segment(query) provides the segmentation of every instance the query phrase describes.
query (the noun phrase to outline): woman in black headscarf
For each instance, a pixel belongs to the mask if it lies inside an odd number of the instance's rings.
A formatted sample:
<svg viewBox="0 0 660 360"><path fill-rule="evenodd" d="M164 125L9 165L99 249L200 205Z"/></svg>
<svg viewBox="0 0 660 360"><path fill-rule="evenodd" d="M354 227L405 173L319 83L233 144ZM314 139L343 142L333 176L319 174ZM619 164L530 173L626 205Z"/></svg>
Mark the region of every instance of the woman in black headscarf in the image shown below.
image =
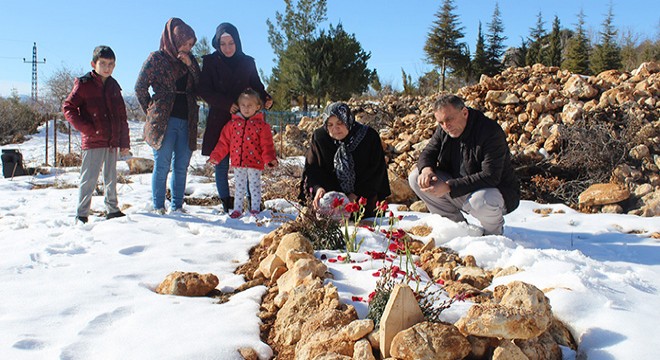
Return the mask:
<svg viewBox="0 0 660 360"><path fill-rule="evenodd" d="M323 116L323 126L314 132L311 143L306 155L304 171L301 183L300 199L304 199L308 196L313 196L313 206L318 207L320 199L329 191L337 191L346 194L351 201L364 197L367 201L365 216L373 216L376 201L381 201L390 195L389 182L382 144L378 133L373 129L357 122L346 104L337 102L329 105L325 110Z"/></svg>
<svg viewBox="0 0 660 360"><path fill-rule="evenodd" d="M205 129L202 146L202 155L209 155L216 146L223 127L231 118L231 114L239 110L236 102L240 93L249 88L255 90L260 96L265 108L269 109L272 105L272 99L266 91L259 77L254 59L243 53L240 39L237 28L229 23L222 23L217 27L215 35L212 40L212 45L217 51L203 57L203 63L199 87L199 94L210 106ZM228 156L215 166L216 185L225 210L231 208L228 181L229 158Z"/></svg>

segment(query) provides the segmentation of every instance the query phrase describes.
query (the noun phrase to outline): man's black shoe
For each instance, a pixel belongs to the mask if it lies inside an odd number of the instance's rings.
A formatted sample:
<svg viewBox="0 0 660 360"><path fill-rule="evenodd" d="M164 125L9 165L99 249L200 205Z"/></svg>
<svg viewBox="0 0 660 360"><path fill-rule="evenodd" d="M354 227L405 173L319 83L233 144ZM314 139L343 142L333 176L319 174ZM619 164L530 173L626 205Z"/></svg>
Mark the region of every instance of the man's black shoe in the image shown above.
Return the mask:
<svg viewBox="0 0 660 360"><path fill-rule="evenodd" d="M87 223L88 221L88 217L86 216L76 216L76 220L81 222L83 223Z"/></svg>
<svg viewBox="0 0 660 360"><path fill-rule="evenodd" d="M120 211L116 211L118 212L108 213L105 218L109 220L115 218L123 217L126 215L122 212Z"/></svg>

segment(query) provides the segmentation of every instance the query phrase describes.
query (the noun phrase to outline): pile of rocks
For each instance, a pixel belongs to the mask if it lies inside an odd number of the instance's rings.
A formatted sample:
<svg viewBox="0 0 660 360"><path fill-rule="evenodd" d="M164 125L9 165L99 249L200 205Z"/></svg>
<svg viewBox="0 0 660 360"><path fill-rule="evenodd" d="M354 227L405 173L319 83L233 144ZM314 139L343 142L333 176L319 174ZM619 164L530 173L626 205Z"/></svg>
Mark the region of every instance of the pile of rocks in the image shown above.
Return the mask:
<svg viewBox="0 0 660 360"><path fill-rule="evenodd" d="M545 168L552 167L556 175L562 172L561 161L567 140L566 133L574 127L585 126L585 122L608 123L611 129L608 136L625 142L627 151L619 165L606 171L611 173L610 179L598 179L592 182L603 181L619 185L628 190L628 197L611 200L601 199L581 207L588 211L615 211L647 216L660 215L660 125L658 105L660 101L660 63L645 63L631 73L612 70L588 77L539 64L522 68L510 68L493 77L483 76L477 84L462 88L456 93L466 100L468 106L484 111L489 117L498 121L504 130L516 164L545 164ZM410 203L414 200L414 194L406 188L406 179L420 153L437 127L432 108L435 97L385 96L376 103L359 100L348 101L358 120L379 130L387 156L391 177L397 198L390 201ZM276 144L283 144L283 156L302 155L307 147L312 131L321 125L320 119L303 118L298 126L288 126L285 132L276 135ZM585 143L592 139L586 134L580 139L571 139L576 143ZM529 185L531 175L522 173L520 165L518 170ZM545 191L551 192L555 190L551 187ZM580 174L587 177L594 174Z"/></svg>
<svg viewBox="0 0 660 360"><path fill-rule="evenodd" d="M455 324L426 322L414 294L407 285L397 284L384 311L378 330L371 319L360 320L353 306L341 303L336 287L331 283L332 276L323 262L314 256L311 243L287 223L283 226L265 236L257 247L251 251L251 261L239 268L238 273L245 275L250 286L265 284L268 288L259 315L263 322L262 337L282 359L342 359L367 360L390 357L399 359L430 358L438 359L473 358L510 359L514 358L561 359L562 355L559 344L577 350L574 339L567 327L553 316L548 300L542 291L529 284L518 282L496 287L493 292L483 291L494 277L510 274L518 270L514 268L487 271L477 266L473 257L461 258L450 250L428 246L419 250L422 268L434 278L443 279L451 297L453 292L473 295L475 305Z"/></svg>

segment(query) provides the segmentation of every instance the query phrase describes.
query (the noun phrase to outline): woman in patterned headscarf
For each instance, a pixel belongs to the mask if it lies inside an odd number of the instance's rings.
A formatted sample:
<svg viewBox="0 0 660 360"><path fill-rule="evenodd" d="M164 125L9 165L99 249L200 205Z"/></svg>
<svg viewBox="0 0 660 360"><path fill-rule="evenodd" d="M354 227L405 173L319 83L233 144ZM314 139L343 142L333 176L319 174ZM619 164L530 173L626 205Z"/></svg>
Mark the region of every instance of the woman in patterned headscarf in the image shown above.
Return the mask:
<svg viewBox="0 0 660 360"><path fill-rule="evenodd" d="M362 196L367 199L365 216L373 216L376 200L383 200L390 195L389 183L383 149L378 133L373 129L356 121L348 106L343 103L337 102L329 105L325 110L323 116L323 126L314 132L310 147L307 152L304 171L301 183L301 191L300 198L305 199L308 195L313 197L313 205L318 208L320 199L329 191L337 191L346 194L352 202Z"/></svg>
<svg viewBox="0 0 660 360"><path fill-rule="evenodd" d="M170 211L183 211L183 201L188 167L192 153L196 149L197 143L198 107L195 94L200 74L199 66L190 51L197 40L193 29L178 18L170 18L166 24L161 37L159 51L152 52L144 63L135 86L135 93L142 108L146 115L144 130L145 141L153 148L155 161L152 179L152 196L154 211L162 215L165 211L166 180L171 167L173 172L171 183L172 198ZM149 86L153 91L153 97L149 92Z"/></svg>

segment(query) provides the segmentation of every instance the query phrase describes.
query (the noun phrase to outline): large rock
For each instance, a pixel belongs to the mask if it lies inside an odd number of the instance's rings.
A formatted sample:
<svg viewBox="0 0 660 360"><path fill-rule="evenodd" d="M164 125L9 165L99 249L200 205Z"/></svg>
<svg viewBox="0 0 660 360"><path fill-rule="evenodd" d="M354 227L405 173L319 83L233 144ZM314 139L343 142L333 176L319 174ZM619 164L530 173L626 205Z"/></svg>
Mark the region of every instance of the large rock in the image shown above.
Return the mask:
<svg viewBox="0 0 660 360"><path fill-rule="evenodd" d="M287 300L278 312L273 327L274 335L273 340L279 344L288 345L294 345L299 342L302 336L301 330L304 323L310 318L311 314L320 313L327 309L342 309L337 290L331 283L324 286L322 280L316 278L314 281L295 288L290 292Z"/></svg>
<svg viewBox="0 0 660 360"><path fill-rule="evenodd" d="M391 192L391 194L388 199L392 203L406 203L417 198L415 194L409 185L407 179L402 178L388 169L388 175Z"/></svg>
<svg viewBox="0 0 660 360"><path fill-rule="evenodd" d="M548 360L562 360L562 352L559 346L547 331L537 338L526 340L514 340L514 342L529 359Z"/></svg>
<svg viewBox="0 0 660 360"><path fill-rule="evenodd" d="M318 356L325 354L336 354L351 357L353 354L355 341L347 338L341 329L358 318L354 307L350 306L342 309L325 309L312 313L308 313L308 319L302 326L300 330L302 335L300 341L296 344L295 353L295 359L303 360L314 359Z"/></svg>
<svg viewBox="0 0 660 360"><path fill-rule="evenodd" d="M579 204L585 206L613 204L629 199L630 193L628 189L618 184L608 183L601 183L599 184L593 184L579 195Z"/></svg>
<svg viewBox="0 0 660 360"><path fill-rule="evenodd" d="M508 339L530 339L538 336L547 330L552 321L552 314L549 302L542 291L532 285L518 281L514 281L506 286L499 286L495 289L494 296L500 303L477 304L471 307L466 315L455 324L462 333L476 336L493 337Z"/></svg>
<svg viewBox="0 0 660 360"><path fill-rule="evenodd" d="M445 360L461 359L467 356L471 350L471 346L468 340L458 331L454 325L441 323L422 322L398 333L392 341L390 352L391 356L403 359L424 359Z"/></svg>
<svg viewBox="0 0 660 360"><path fill-rule="evenodd" d="M192 272L178 272L178 271L169 274L161 284L159 284L155 291L160 294L168 294L182 296L189 296L193 297L206 295L214 289L219 283L217 276L210 274L200 274Z"/></svg>
<svg viewBox="0 0 660 360"><path fill-rule="evenodd" d="M275 253L281 260L286 260L286 256L289 250L293 250L306 252L312 254L314 251L313 247L310 241L305 236L298 232L294 232L285 235L282 237Z"/></svg>
<svg viewBox="0 0 660 360"><path fill-rule="evenodd" d="M502 105L514 104L518 104L520 101L518 97L514 93L507 91L493 90L489 90L486 95L485 101L494 103Z"/></svg>
<svg viewBox="0 0 660 360"><path fill-rule="evenodd" d="M492 360L530 360L520 348L510 340L503 340L499 346L495 348L492 358Z"/></svg>
<svg viewBox="0 0 660 360"><path fill-rule="evenodd" d="M367 339L361 339L355 343L354 348L353 356L353 360L377 360L373 354L373 349L370 343Z"/></svg>
<svg viewBox="0 0 660 360"><path fill-rule="evenodd" d="M258 267L261 272L266 278L270 278L275 270L277 268L285 265L284 261L275 254L270 254L260 262L259 267Z"/></svg>
<svg viewBox="0 0 660 360"><path fill-rule="evenodd" d="M129 168L129 174L138 174L149 173L153 172L154 160L150 159L134 157L133 158L127 159L126 162Z"/></svg>
<svg viewBox="0 0 660 360"><path fill-rule="evenodd" d="M582 76L578 75L572 75L564 85L563 90L564 95L568 97L576 98L581 99L593 99L598 94L598 90L589 84Z"/></svg>
<svg viewBox="0 0 660 360"><path fill-rule="evenodd" d="M299 258L287 272L282 275L277 279L277 283L280 293L287 293L299 285L312 282L316 279L323 278L327 270L327 266L313 256L308 257ZM288 254L295 254L296 250L290 250Z"/></svg>
<svg viewBox="0 0 660 360"><path fill-rule="evenodd" d="M381 317L379 334L380 336L380 349L382 357L388 357L390 353L391 344L394 337L401 331L407 329L416 324L424 321L424 316L421 310L413 292L408 285L399 283L395 285Z"/></svg>

